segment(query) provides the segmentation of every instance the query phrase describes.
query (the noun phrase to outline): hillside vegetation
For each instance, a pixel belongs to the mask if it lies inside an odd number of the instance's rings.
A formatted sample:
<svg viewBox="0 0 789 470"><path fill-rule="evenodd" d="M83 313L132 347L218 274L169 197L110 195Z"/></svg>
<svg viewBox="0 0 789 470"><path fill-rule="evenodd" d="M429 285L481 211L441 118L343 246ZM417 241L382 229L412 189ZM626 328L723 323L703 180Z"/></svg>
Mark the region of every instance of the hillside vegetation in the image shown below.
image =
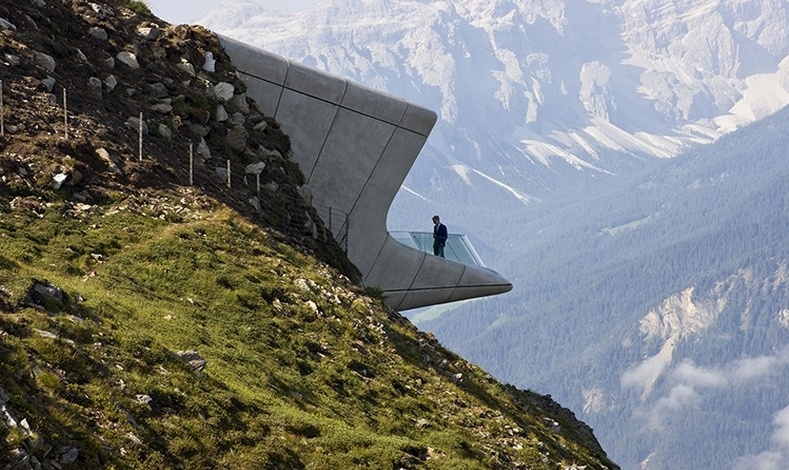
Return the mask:
<svg viewBox="0 0 789 470"><path fill-rule="evenodd" d="M276 123L257 112L212 33L201 28L167 25L151 15L144 3L114 1L100 4L73 0L40 0L23 3L0 0L0 77L3 91L0 150L0 462L5 469L204 468L445 468L614 469L588 427L548 397L502 385L481 369L443 348L432 336L422 333L359 284L358 275L310 203L297 167L289 161L290 144ZM190 144L195 152L193 185L185 156Z"/></svg>

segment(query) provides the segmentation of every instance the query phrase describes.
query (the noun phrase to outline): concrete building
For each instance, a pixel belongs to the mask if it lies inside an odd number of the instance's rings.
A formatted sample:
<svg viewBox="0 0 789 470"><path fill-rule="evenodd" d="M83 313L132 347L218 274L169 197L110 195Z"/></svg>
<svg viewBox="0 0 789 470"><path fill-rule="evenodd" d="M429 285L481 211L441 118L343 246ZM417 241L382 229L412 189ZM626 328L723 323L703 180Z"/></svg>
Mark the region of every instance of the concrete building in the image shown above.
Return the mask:
<svg viewBox="0 0 789 470"><path fill-rule="evenodd" d="M293 152L292 158L299 164L315 202L337 209L348 215L347 238L348 256L361 272L365 285L379 287L386 294L386 302L397 311L508 292L513 286L500 275L476 262L462 262L437 257L398 241L387 231L386 220L390 205L423 146L437 119L434 112L399 98L288 60L280 56L225 37L219 38L247 85L247 95L256 100L263 113L276 119L285 134L290 135Z"/></svg>

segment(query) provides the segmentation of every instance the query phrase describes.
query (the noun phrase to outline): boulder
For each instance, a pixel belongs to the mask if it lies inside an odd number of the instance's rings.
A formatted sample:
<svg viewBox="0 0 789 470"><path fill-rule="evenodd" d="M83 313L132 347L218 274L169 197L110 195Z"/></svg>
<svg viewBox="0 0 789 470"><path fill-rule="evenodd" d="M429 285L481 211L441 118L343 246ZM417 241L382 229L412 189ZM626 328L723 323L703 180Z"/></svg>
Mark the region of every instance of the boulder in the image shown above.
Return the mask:
<svg viewBox="0 0 789 470"><path fill-rule="evenodd" d="M168 126L162 123L160 123L157 128L157 131L159 135L163 138L168 141L172 141L172 132Z"/></svg>
<svg viewBox="0 0 789 470"><path fill-rule="evenodd" d="M87 86L90 92L94 97L101 98L102 94L102 90L103 84L99 78L95 77L89 77Z"/></svg>
<svg viewBox="0 0 789 470"><path fill-rule="evenodd" d="M105 29L100 27L93 27L89 28L88 34L93 37L100 40L105 41L108 39L108 35Z"/></svg>
<svg viewBox="0 0 789 470"><path fill-rule="evenodd" d="M266 162L255 162L257 163L250 164L246 166L245 173L250 174L254 174L258 175L262 173L266 166Z"/></svg>
<svg viewBox="0 0 789 470"><path fill-rule="evenodd" d="M56 83L56 81L53 77L49 76L44 79L42 79L42 84L46 87L47 91L51 93Z"/></svg>
<svg viewBox="0 0 789 470"><path fill-rule="evenodd" d="M246 148L247 144L247 140L249 136L248 132L245 128L241 126L231 127L225 139L228 146L234 150L238 151L242 151Z"/></svg>
<svg viewBox="0 0 789 470"><path fill-rule="evenodd" d="M224 106L225 105L220 104L217 106L215 118L219 122L224 122L228 120L229 116Z"/></svg>
<svg viewBox="0 0 789 470"><path fill-rule="evenodd" d="M7 20L3 18L0 18L0 29L5 30L16 30L16 26Z"/></svg>
<svg viewBox="0 0 789 470"><path fill-rule="evenodd" d="M179 351L176 353L180 360L190 365L193 371L203 371L207 364L207 361L199 355L197 351L193 350L188 350L184 351Z"/></svg>
<svg viewBox="0 0 789 470"><path fill-rule="evenodd" d="M153 98L158 99L166 98L169 94L167 88L162 82L156 82L151 84L147 85L148 92Z"/></svg>
<svg viewBox="0 0 789 470"><path fill-rule="evenodd" d="M127 51L121 51L116 56L117 60L123 63L133 69L139 69L140 67L139 63L135 54Z"/></svg>
<svg viewBox="0 0 789 470"><path fill-rule="evenodd" d="M136 31L138 36L139 36L146 40L150 41L154 41L160 37L162 33L161 29L157 27L146 26L144 27L139 27Z"/></svg>
<svg viewBox="0 0 789 470"><path fill-rule="evenodd" d="M232 84L225 82L219 82L214 88L214 95L219 101L224 103L229 101L234 97L235 88Z"/></svg>
<svg viewBox="0 0 789 470"><path fill-rule="evenodd" d="M247 101L246 95L242 93L234 95L228 104L232 111L241 113L247 115L251 112Z"/></svg>
<svg viewBox="0 0 789 470"><path fill-rule="evenodd" d="M57 64L54 58L47 54L39 52L35 52L34 56L36 65L37 65L43 69L48 73L52 73L55 69Z"/></svg>
<svg viewBox="0 0 789 470"><path fill-rule="evenodd" d="M112 158L110 154L107 150L103 148L98 148L96 152L100 159L108 165L108 169L111 174L118 175L122 175L122 172L118 165L116 160Z"/></svg>
<svg viewBox="0 0 789 470"><path fill-rule="evenodd" d="M135 131L139 131L140 125L142 125L142 134L147 135L149 131L147 124L144 120L142 121L137 117L131 117L126 120L125 125L135 130Z"/></svg>
<svg viewBox="0 0 789 470"><path fill-rule="evenodd" d="M112 92L115 88L117 86L118 82L114 75L109 75L109 76L105 78L104 82L108 92Z"/></svg>
<svg viewBox="0 0 789 470"><path fill-rule="evenodd" d="M202 69L205 71L210 73L215 72L216 61L212 52L207 50L204 55L205 59Z"/></svg>

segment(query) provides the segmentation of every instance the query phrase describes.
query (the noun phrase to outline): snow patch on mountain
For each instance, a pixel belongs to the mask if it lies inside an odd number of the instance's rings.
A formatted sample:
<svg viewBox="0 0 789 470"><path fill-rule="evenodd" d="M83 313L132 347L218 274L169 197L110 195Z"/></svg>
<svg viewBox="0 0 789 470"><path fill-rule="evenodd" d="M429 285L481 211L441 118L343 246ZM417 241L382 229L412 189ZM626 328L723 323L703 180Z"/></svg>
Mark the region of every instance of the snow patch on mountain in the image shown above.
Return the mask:
<svg viewBox="0 0 789 470"><path fill-rule="evenodd" d="M569 4L564 0L327 0L302 13L278 12L238 0L220 5L198 21L220 33L424 105L436 111L440 118L423 152L433 171L451 171L457 162L486 174L501 170L493 179L522 193L531 192L529 174L535 162L549 167L561 162L581 171L605 172L611 163L599 160L606 155L631 154L669 158L695 145L711 142L723 134L768 115L789 103L789 35L789 4L763 0L678 0L668 4L660 0L588 0ZM408 182L413 189L427 196L429 179Z"/></svg>

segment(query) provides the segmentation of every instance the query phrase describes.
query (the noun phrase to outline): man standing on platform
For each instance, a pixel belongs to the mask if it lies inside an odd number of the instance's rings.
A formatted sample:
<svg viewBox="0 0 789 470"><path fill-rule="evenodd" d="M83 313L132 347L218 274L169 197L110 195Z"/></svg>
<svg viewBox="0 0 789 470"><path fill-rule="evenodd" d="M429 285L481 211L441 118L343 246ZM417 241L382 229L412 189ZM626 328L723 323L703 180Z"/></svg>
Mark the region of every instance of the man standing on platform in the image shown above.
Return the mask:
<svg viewBox="0 0 789 470"><path fill-rule="evenodd" d="M444 258L444 249L448 235L447 228L444 224L440 222L440 219L438 215L434 215L432 219L434 224L433 235L434 240L433 247L433 251L435 256L439 256Z"/></svg>

